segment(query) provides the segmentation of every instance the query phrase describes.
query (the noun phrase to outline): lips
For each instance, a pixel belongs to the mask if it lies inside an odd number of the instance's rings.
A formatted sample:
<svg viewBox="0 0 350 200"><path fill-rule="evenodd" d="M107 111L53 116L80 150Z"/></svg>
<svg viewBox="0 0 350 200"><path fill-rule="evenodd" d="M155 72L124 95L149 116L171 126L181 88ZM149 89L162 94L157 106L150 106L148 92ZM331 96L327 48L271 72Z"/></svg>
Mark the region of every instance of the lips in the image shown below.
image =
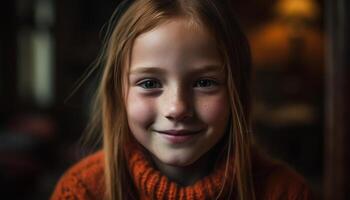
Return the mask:
<svg viewBox="0 0 350 200"><path fill-rule="evenodd" d="M183 136L196 134L201 131L185 130L166 130L164 131L157 131L158 133L163 134L175 136Z"/></svg>
<svg viewBox="0 0 350 200"><path fill-rule="evenodd" d="M188 142L194 139L201 131L187 130L167 130L165 131L157 131L157 133L158 133L167 141L172 144L179 144Z"/></svg>

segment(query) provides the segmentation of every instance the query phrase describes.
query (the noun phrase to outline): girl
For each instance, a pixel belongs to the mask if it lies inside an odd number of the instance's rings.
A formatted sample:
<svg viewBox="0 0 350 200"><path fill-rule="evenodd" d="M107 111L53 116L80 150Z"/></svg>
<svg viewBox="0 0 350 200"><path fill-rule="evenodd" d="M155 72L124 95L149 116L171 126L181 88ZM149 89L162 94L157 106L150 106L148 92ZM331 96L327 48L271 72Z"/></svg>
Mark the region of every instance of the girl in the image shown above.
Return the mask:
<svg viewBox="0 0 350 200"><path fill-rule="evenodd" d="M137 0L123 2L117 10L114 26L103 55L103 75L97 94L97 105L95 127L102 127L103 137L103 150L88 157L70 169L60 180L52 196L52 200L65 199L106 199L110 200L149 199L239 199L245 200L262 199L310 199L310 193L302 177L284 165L263 156L253 148L250 127L250 99L249 94L250 56L248 42L235 21L230 0Z"/></svg>

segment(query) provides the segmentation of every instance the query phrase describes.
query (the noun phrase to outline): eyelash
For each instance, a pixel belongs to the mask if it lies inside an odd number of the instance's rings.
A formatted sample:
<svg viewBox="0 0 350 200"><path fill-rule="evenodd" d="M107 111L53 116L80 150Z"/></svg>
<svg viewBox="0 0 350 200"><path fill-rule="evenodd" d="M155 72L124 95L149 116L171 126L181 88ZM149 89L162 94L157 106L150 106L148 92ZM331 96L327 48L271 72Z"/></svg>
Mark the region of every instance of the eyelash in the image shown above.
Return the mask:
<svg viewBox="0 0 350 200"><path fill-rule="evenodd" d="M147 90L152 89L161 88L162 86L160 82L160 81L153 79L146 79L142 81L141 81L136 85L139 86L145 89L149 89ZM158 84L159 87L146 87L147 82L148 84L153 83Z"/></svg>
<svg viewBox="0 0 350 200"><path fill-rule="evenodd" d="M198 84L203 84L203 83L205 80L208 85L209 83L209 86L202 86L206 88L216 86L218 85L218 82L211 79L201 79L197 81L196 82L194 85L195 86Z"/></svg>
<svg viewBox="0 0 350 200"><path fill-rule="evenodd" d="M143 88L144 89L148 90L160 88L162 87L162 85L159 80L153 79L146 79L141 81L136 85ZM193 87L208 88L210 88L218 85L219 83L217 81L210 79L204 78L199 80L194 83ZM205 83L210 85L208 86L203 86L201 87L197 85L199 84L204 84L205 80L207 82ZM148 87L147 85L148 83Z"/></svg>

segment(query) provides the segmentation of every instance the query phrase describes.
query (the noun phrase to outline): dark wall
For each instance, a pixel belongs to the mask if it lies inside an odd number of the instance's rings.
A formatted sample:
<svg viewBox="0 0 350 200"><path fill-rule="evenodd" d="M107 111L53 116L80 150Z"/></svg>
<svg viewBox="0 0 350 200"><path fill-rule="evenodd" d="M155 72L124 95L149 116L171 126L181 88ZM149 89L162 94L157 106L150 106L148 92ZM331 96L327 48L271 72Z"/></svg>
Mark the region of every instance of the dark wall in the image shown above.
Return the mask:
<svg viewBox="0 0 350 200"><path fill-rule="evenodd" d="M343 0L337 0L335 1L326 1L327 7L327 31L329 35L328 41L329 49L329 53L327 75L327 110L326 114L327 122L327 133L325 139L326 152L325 159L325 194L326 199L350 199L350 194L348 190L350 187L350 126L349 122L350 108L349 104L350 98L349 88L350 88L350 38L350 26L349 22L350 18L350 2Z"/></svg>

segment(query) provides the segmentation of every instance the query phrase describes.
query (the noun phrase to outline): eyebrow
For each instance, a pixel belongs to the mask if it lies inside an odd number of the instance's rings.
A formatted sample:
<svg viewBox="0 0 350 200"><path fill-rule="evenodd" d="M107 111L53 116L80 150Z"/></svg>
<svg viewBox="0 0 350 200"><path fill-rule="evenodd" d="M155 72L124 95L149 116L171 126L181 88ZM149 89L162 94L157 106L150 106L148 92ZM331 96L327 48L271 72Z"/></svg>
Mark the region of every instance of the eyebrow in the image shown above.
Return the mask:
<svg viewBox="0 0 350 200"><path fill-rule="evenodd" d="M197 73L217 72L220 72L224 70L224 67L222 65L216 64L208 64L210 65L205 65L200 67L197 69L192 70L189 72L194 74Z"/></svg>
<svg viewBox="0 0 350 200"><path fill-rule="evenodd" d="M128 73L131 74L157 74L162 75L167 73L165 69L157 67L137 67L137 69L132 70ZM190 71L189 73L192 74L202 73L211 72L220 72L224 69L222 65L214 64L208 64L210 65L205 65L196 69Z"/></svg>
<svg viewBox="0 0 350 200"><path fill-rule="evenodd" d="M155 67L137 67L137 69L132 70L128 73L131 74L150 74L148 73L155 74L165 74L166 72L167 71L161 68Z"/></svg>

